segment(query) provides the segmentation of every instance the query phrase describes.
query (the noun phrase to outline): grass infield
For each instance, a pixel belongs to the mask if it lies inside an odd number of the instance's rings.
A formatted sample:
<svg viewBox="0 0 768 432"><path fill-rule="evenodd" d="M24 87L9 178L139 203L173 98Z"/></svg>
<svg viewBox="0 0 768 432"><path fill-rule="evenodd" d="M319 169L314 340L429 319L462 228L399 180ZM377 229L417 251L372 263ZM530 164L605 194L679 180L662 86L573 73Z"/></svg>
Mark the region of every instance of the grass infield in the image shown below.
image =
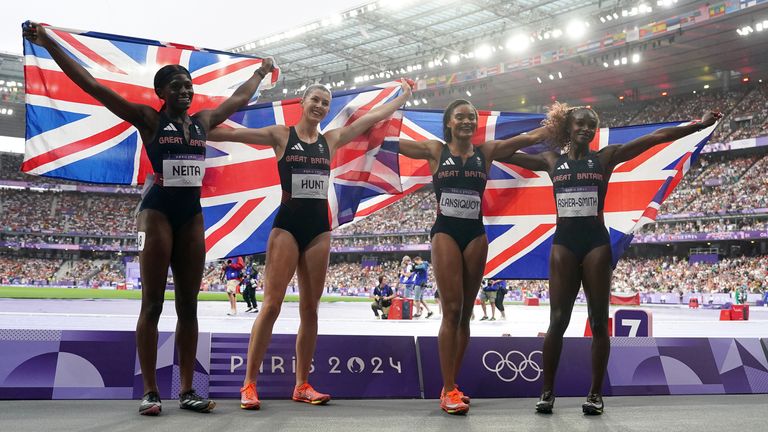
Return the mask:
<svg viewBox="0 0 768 432"><path fill-rule="evenodd" d="M142 293L138 290L112 290L77 288L51 288L4 286L0 286L0 298L33 299L140 299ZM370 302L372 299L361 297L347 297L325 295L321 298L321 302ZM227 301L227 295L223 292L199 292L199 301ZM294 294L288 294L284 297L286 302L298 302L299 296ZM165 291L165 300L173 300L175 296L174 291ZM262 294L256 294L257 300L262 301Z"/></svg>

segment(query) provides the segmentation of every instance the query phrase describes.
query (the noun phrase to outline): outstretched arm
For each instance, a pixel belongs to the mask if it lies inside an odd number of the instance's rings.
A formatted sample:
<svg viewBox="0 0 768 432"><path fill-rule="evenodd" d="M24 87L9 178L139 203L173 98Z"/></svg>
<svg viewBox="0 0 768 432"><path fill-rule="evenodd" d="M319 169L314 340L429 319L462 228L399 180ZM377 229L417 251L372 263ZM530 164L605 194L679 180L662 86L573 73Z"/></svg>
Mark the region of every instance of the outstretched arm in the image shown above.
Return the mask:
<svg viewBox="0 0 768 432"><path fill-rule="evenodd" d="M547 127L540 127L527 133L525 133L503 140L495 140L487 142L482 146L483 151L489 161L504 159L513 156L519 150L543 141L549 137Z"/></svg>
<svg viewBox="0 0 768 432"><path fill-rule="evenodd" d="M203 111L198 114L198 118L207 126L209 130L215 127L231 116L239 109L245 106L256 91L263 78L269 73L274 70L274 63L272 58L265 58L260 66L248 80L244 83L227 99L214 109Z"/></svg>
<svg viewBox="0 0 768 432"><path fill-rule="evenodd" d="M150 106L129 102L111 89L101 84L84 68L67 54L56 41L50 38L45 27L37 23L27 22L23 28L23 38L46 49L65 74L79 87L97 100L118 117L137 127L143 135L150 131L150 126L157 115L156 111Z"/></svg>
<svg viewBox="0 0 768 432"><path fill-rule="evenodd" d="M215 128L208 133L207 139L214 142L227 141L254 144L268 145L275 148L287 141L288 128L281 125L275 125L262 128L240 128L234 129L226 127L219 127Z"/></svg>
<svg viewBox="0 0 768 432"><path fill-rule="evenodd" d="M326 140L331 148L332 152L351 141L356 137L364 133L378 122L385 119L390 116L410 98L412 92L409 84L403 79L401 79L401 94L393 100L367 113L356 120L351 124L347 126L329 131L325 135Z"/></svg>
<svg viewBox="0 0 768 432"><path fill-rule="evenodd" d="M514 155L501 159L497 159L497 161L516 165L529 170L536 171L545 171L550 172L558 156L553 152L547 151L537 154L528 154L520 152L514 154Z"/></svg>
<svg viewBox="0 0 768 432"><path fill-rule="evenodd" d="M622 145L609 146L601 150L601 162L607 162L605 166L612 167L621 163L630 160L656 145L676 140L706 128L714 124L719 119L723 117L721 113L712 111L705 114L701 122L683 126L662 128Z"/></svg>

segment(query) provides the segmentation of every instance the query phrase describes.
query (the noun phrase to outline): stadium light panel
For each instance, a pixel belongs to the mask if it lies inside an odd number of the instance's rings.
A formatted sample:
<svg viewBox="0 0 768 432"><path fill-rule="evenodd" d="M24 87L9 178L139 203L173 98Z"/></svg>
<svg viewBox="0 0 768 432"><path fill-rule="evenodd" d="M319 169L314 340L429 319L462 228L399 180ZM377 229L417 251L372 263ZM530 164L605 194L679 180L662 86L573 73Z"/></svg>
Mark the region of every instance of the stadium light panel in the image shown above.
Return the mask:
<svg viewBox="0 0 768 432"><path fill-rule="evenodd" d="M573 39L577 39L582 37L586 32L586 28L584 24L584 21L580 20L572 20L566 28L566 33Z"/></svg>
<svg viewBox="0 0 768 432"><path fill-rule="evenodd" d="M606 68L610 67L608 66L610 65L606 62L603 62L603 66Z"/></svg>
<svg viewBox="0 0 768 432"><path fill-rule="evenodd" d="M619 66L621 63L622 62L618 59L614 59L613 64L615 66Z"/></svg>
<svg viewBox="0 0 768 432"><path fill-rule="evenodd" d="M706 84L702 87L705 89L709 89L710 87L710 85L708 84Z"/></svg>
<svg viewBox="0 0 768 432"><path fill-rule="evenodd" d="M542 84L542 81L540 77L536 77L536 81L537 80L539 84Z"/></svg>
<svg viewBox="0 0 768 432"><path fill-rule="evenodd" d="M474 50L474 56L478 58L479 59L485 59L490 58L492 54L492 50L490 46L486 44L483 44L479 46Z"/></svg>
<svg viewBox="0 0 768 432"><path fill-rule="evenodd" d="M473 96L472 95L472 93L468 90L466 90L466 95L469 97Z"/></svg>
<svg viewBox="0 0 768 432"><path fill-rule="evenodd" d="M518 34L509 38L506 44L506 48L516 53L519 53L524 51L528 48L530 44L530 40L526 36L522 34Z"/></svg>
<svg viewBox="0 0 768 432"><path fill-rule="evenodd" d="M422 98L421 100L423 104L427 104L428 102L426 98Z"/></svg>
<svg viewBox="0 0 768 432"><path fill-rule="evenodd" d="M631 58L633 64L634 63L639 63L640 61L640 54L636 53L634 54L633 54Z"/></svg>
<svg viewBox="0 0 768 432"><path fill-rule="evenodd" d="M550 80L554 80L554 75L550 73L548 76L548 77Z"/></svg>
<svg viewBox="0 0 768 432"><path fill-rule="evenodd" d="M628 61L627 57L622 57L621 59L621 63L622 65L626 65L628 62Z"/></svg>
<svg viewBox="0 0 768 432"><path fill-rule="evenodd" d="M449 57L449 61L453 64L459 63L460 59L459 55L455 54L453 54Z"/></svg>

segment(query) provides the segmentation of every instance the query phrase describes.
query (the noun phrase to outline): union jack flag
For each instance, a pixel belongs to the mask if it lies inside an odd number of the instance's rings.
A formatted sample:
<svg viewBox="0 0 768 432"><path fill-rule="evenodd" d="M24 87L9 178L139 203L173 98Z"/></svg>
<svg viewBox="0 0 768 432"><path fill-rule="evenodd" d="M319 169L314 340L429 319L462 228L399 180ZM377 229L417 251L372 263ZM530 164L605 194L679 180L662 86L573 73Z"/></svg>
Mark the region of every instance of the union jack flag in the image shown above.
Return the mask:
<svg viewBox="0 0 768 432"><path fill-rule="evenodd" d="M520 113L511 113L479 110L478 128L472 140L475 145L491 140L507 138L537 128L543 118L542 114ZM405 195L414 192L433 180L427 161L415 160L399 155L399 165L403 195L383 194L377 195L362 201L355 216L355 220L359 220L394 203ZM402 124L400 130L400 138L418 141L443 139L443 128L442 123L443 111L437 110L425 110L405 109L402 115Z"/></svg>
<svg viewBox="0 0 768 432"><path fill-rule="evenodd" d="M494 163L484 198L484 220L489 240L489 250L485 273L488 277L496 279L547 279L549 275L549 254L555 229L556 211L551 182L548 173L531 171L512 165ZM655 220L660 204L668 197L697 158L714 130L713 126L675 141L658 145L629 161L617 165L610 179L604 209L605 223L610 233L614 265L632 241L633 235L640 227ZM677 126L689 123L668 123L612 128L601 128L590 145L592 150L597 151L610 145L623 144L663 127ZM541 151L541 148L533 148L527 152Z"/></svg>
<svg viewBox="0 0 768 432"><path fill-rule="evenodd" d="M141 184L152 170L136 129L110 112L66 77L45 49L24 40L24 62L26 101L26 147L22 171L31 174L97 183L124 184ZM216 107L259 67L262 59L178 44L93 32L86 32L46 26L49 36L60 44L67 54L88 70L101 83L109 87L129 101L160 108L161 102L154 92L153 79L155 72L165 64L181 64L190 71L196 92L190 112ZM275 72L265 83L277 81L279 72Z"/></svg>
<svg viewBox="0 0 768 432"><path fill-rule="evenodd" d="M549 255L555 230L556 214L552 185L548 173L530 171L514 165L494 162L491 168L483 205L484 222L489 241L489 249L485 272L486 277L497 279L548 279ZM675 141L658 145L630 161L617 165L611 177L605 203L605 222L611 238L614 265L632 241L633 234L644 225L655 220L661 203L668 197L697 158L716 126L711 127ZM494 139L504 139L536 128L543 117L538 114L527 114L480 111L478 129L473 139L475 145ZM406 109L400 137L413 140L442 139L442 112ZM590 148L595 151L610 145L625 143L663 127L684 125L689 123L668 123L612 128L602 128L596 134ZM426 161L415 161L400 155L400 164L405 194L415 191L431 181L431 175ZM382 195L363 202L357 216L362 218L397 201L402 196ZM546 146L538 145L524 150L529 153L536 153L546 150ZM402 167L408 167L408 172L403 173Z"/></svg>
<svg viewBox="0 0 768 432"><path fill-rule="evenodd" d="M276 160L272 148L264 145L223 142L208 142L206 170L201 202L204 212L207 259L263 252L281 199L281 190ZM402 190L398 164L397 145L395 138L399 132L400 121L396 115L373 126L368 132L337 150L331 164L331 187L329 191L329 219L334 227L351 220L357 212L360 201L379 194L399 196ZM345 126L369 111L395 98L399 93L400 83L393 82L375 86L334 93L328 114L320 125L321 132ZM278 124L289 126L295 125L301 117L302 108L297 99L257 105L241 110L224 123L223 127L239 128L243 127L260 128Z"/></svg>

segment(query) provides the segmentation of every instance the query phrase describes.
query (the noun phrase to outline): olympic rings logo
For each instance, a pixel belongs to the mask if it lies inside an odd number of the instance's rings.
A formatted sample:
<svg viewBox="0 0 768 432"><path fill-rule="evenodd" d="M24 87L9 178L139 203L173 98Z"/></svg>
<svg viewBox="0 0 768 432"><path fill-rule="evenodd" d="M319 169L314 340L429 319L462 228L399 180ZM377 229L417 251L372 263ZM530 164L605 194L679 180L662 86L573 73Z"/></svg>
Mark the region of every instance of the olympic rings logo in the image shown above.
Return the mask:
<svg viewBox="0 0 768 432"><path fill-rule="evenodd" d="M486 351L482 358L483 364L488 371L496 373L499 379L505 382L511 382L520 377L524 380L530 382L536 382L541 376L543 369L538 363L533 360L533 356L536 354L542 355L542 351L533 351L527 356L519 351L513 350L504 355L496 351Z"/></svg>

